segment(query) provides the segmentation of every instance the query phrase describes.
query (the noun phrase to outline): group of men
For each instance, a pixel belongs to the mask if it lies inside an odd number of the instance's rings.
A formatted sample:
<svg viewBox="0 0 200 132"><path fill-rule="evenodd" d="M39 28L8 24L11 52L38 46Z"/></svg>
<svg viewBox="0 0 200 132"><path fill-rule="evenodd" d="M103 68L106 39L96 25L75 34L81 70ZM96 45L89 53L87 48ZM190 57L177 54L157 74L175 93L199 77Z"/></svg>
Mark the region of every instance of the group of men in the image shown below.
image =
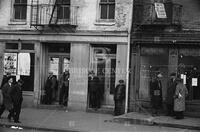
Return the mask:
<svg viewBox="0 0 200 132"><path fill-rule="evenodd" d="M166 98L165 103L166 101L166 115L169 116L174 117L177 119L182 119L183 117L183 113L185 110L185 97L186 97L188 92L186 87L183 83L181 78L177 78L176 75L176 73L171 73L170 76L170 78L167 84L167 89ZM162 86L161 79L162 75L161 73L157 73L155 77L150 81L150 94L152 109L153 115L157 115L159 111L160 110L161 110L163 105Z"/></svg>
<svg viewBox="0 0 200 132"><path fill-rule="evenodd" d="M3 96L3 101L0 107L0 117L1 117L4 111L7 110L9 111L9 113L7 117L10 122L13 117L14 122L16 123L20 123L19 118L19 117L21 110L21 105L23 100L22 91L22 86L24 82L20 79L16 82L15 82L10 74L6 74L8 75L4 76L1 86L1 90L2 94L1 96Z"/></svg>
<svg viewBox="0 0 200 132"><path fill-rule="evenodd" d="M45 94L44 103L47 104L52 104L52 102L57 100L57 95L58 95L57 93L59 92L59 104L62 105L67 106L68 102L68 98L69 84L69 75L70 75L68 70L65 70L59 80L58 81L55 75L53 75L53 72L49 72L49 75L46 81L45 86Z"/></svg>

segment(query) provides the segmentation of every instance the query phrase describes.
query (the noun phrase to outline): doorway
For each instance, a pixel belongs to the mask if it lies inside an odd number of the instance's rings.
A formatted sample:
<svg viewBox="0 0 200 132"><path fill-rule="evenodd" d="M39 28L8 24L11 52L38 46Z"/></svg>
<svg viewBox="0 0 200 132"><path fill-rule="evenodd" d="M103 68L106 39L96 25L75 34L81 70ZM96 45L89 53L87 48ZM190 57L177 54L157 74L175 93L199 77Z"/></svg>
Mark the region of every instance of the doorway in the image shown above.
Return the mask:
<svg viewBox="0 0 200 132"><path fill-rule="evenodd" d="M103 107L109 108L110 106L111 108L114 106L114 102L113 97L115 85L115 78L116 60L116 46L114 45L103 46L99 47L95 46L91 47L90 54L91 52L90 61L90 70L94 71L95 75L99 78L99 88L101 88L102 94L101 107L100 105L101 109ZM90 100L89 101L90 103Z"/></svg>
<svg viewBox="0 0 200 132"><path fill-rule="evenodd" d="M61 90L59 86L62 84L60 84L62 76L65 71L69 71L70 59L69 54L55 54L49 53L48 62L48 72L53 72L53 74L56 78L58 85L57 89L54 90L52 94L54 100L53 101L54 104L58 104L60 96L60 92Z"/></svg>

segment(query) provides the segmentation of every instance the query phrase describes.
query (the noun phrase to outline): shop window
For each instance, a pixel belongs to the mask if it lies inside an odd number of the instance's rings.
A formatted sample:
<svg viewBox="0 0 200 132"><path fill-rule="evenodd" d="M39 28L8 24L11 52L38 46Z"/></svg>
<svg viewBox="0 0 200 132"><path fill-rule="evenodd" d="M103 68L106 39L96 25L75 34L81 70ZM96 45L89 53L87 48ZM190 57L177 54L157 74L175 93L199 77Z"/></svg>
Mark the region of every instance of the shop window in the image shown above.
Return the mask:
<svg viewBox="0 0 200 132"><path fill-rule="evenodd" d="M4 53L4 75L8 74L6 73L11 73L12 77L13 77L15 82L16 81L19 79L21 79L25 82L24 83L22 87L22 90L25 91L33 91L34 89L34 57L34 53Z"/></svg>
<svg viewBox="0 0 200 132"><path fill-rule="evenodd" d="M6 43L6 44L5 48L8 49L15 49L13 50L18 49L18 43Z"/></svg>
<svg viewBox="0 0 200 132"><path fill-rule="evenodd" d="M115 17L115 0L100 0L100 19L105 20L113 20Z"/></svg>
<svg viewBox="0 0 200 132"><path fill-rule="evenodd" d="M27 8L27 0L14 0L14 9L13 7L14 15L14 20L26 20Z"/></svg>
<svg viewBox="0 0 200 132"><path fill-rule="evenodd" d="M21 48L23 50L34 50L34 44L26 43L22 43Z"/></svg>
<svg viewBox="0 0 200 132"><path fill-rule="evenodd" d="M161 83L163 91L161 92L165 93L167 88L168 74L168 50L167 48L149 47L143 47L141 48L140 71L140 83L139 94L139 98L144 99L148 99L150 94L150 81L152 81L156 76L156 74L160 73L162 74ZM165 96L164 94L163 96Z"/></svg>
<svg viewBox="0 0 200 132"><path fill-rule="evenodd" d="M189 92L189 94L186 99L189 100L200 100L200 51L196 49L181 49L179 52L179 60L178 71L179 75L183 80L183 82L186 86Z"/></svg>

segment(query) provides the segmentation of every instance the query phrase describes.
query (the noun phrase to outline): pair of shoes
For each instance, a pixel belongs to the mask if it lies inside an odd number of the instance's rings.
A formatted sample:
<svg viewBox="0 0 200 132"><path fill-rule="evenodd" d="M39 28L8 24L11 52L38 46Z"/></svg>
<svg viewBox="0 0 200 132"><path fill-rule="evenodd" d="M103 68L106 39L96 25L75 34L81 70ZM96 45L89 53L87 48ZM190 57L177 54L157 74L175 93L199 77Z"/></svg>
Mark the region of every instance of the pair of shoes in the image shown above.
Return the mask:
<svg viewBox="0 0 200 132"><path fill-rule="evenodd" d="M13 122L15 123L22 123L18 120L16 121Z"/></svg>

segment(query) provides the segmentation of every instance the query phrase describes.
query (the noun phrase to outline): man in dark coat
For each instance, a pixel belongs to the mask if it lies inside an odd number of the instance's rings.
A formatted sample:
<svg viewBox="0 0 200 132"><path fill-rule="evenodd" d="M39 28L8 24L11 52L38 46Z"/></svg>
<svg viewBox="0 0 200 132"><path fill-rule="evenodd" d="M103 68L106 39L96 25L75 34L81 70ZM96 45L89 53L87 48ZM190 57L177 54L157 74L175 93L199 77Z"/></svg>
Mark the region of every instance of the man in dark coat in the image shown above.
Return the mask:
<svg viewBox="0 0 200 132"><path fill-rule="evenodd" d="M124 107L125 93L125 87L126 87L124 83L124 80L119 80L119 83L116 87L114 91L114 100L115 104L114 115L116 116L120 115L124 113Z"/></svg>
<svg viewBox="0 0 200 132"><path fill-rule="evenodd" d="M166 100L167 114L165 115L170 116L174 116L174 109L173 111L174 105L174 98L173 98L174 96L177 83L176 80L176 73L171 73L170 75L170 79L167 84L167 89Z"/></svg>
<svg viewBox="0 0 200 132"><path fill-rule="evenodd" d="M21 106L23 99L22 92L22 88L23 82L20 78L20 81L19 79L16 85L15 85L11 91L11 97L13 102L14 110L14 122L16 123L20 123L19 118L19 117L21 110Z"/></svg>
<svg viewBox="0 0 200 132"><path fill-rule="evenodd" d="M12 116L14 119L14 113L13 104L11 96L11 91L13 87L13 79L12 77L8 77L8 79L7 83L4 84L2 88L3 100L3 104L0 109L0 118L6 108L9 112L10 112L8 116L9 121L10 121Z"/></svg>
<svg viewBox="0 0 200 132"><path fill-rule="evenodd" d="M45 103L47 104L51 104L53 100L53 92L56 86L56 81L58 80L54 77L56 76L53 76L53 72L49 72L49 75L46 81L45 86L45 94L46 92Z"/></svg>
<svg viewBox="0 0 200 132"><path fill-rule="evenodd" d="M88 83L89 99L89 105L91 108L95 108L96 111L99 107L100 108L101 97L100 93L101 94L99 86L99 79L96 75L95 77L95 74L92 70L89 74Z"/></svg>
<svg viewBox="0 0 200 132"><path fill-rule="evenodd" d="M162 76L162 74L160 73L158 73L155 78L153 78L150 82L150 94L152 109L152 113L153 115L157 115L160 108L161 110L162 106L162 84L160 79Z"/></svg>
<svg viewBox="0 0 200 132"><path fill-rule="evenodd" d="M68 99L69 85L69 75L70 77L69 71L66 70L63 74L59 81L60 94L59 95L59 104L62 105L67 106L68 104Z"/></svg>

